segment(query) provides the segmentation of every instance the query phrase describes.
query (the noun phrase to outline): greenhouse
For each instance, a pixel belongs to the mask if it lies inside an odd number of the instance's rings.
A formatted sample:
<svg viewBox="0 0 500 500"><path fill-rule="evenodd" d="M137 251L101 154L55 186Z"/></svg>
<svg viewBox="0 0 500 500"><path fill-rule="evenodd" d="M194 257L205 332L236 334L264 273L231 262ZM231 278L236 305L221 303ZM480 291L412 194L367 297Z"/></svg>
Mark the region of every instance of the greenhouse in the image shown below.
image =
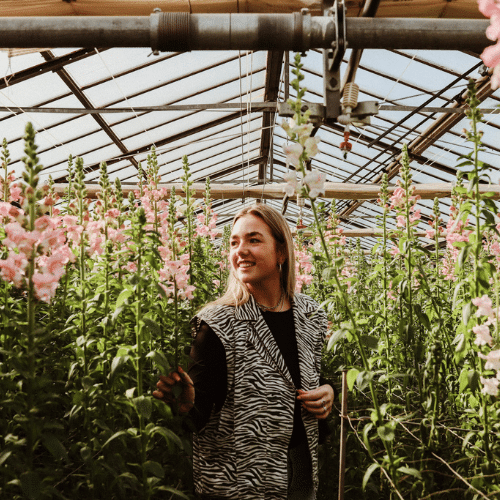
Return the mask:
<svg viewBox="0 0 500 500"><path fill-rule="evenodd" d="M336 0L40 0L0 1L0 382L0 498L8 500L313 499L500 499L500 204L500 54L500 3L495 0ZM197 352L205 335L218 341L213 351ZM255 304L256 319L243 318ZM270 221L284 221L279 232Z"/></svg>

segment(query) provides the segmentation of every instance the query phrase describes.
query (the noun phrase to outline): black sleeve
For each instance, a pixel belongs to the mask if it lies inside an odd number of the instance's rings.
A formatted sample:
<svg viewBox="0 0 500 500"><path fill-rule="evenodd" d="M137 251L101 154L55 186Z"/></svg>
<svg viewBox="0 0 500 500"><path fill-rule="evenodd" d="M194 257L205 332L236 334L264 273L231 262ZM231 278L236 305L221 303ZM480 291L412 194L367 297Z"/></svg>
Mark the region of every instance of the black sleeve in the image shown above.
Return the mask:
<svg viewBox="0 0 500 500"><path fill-rule="evenodd" d="M193 381L195 390L195 405L189 413L197 432L201 431L207 423L212 411L216 412L220 410L225 402L227 390L227 366L224 345L208 324L202 322L198 332L193 341L190 352L191 361L188 372Z"/></svg>

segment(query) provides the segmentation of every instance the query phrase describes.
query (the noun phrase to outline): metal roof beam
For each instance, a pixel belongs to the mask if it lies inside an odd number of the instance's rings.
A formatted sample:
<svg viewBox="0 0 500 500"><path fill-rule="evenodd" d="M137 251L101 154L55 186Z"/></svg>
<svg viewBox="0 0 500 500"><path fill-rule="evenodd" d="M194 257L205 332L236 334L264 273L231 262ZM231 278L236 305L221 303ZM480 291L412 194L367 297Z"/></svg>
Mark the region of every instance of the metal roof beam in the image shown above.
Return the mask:
<svg viewBox="0 0 500 500"><path fill-rule="evenodd" d="M278 98L278 93L284 53L283 51L269 51L267 58L266 79L264 97L264 102L276 102ZM260 156L264 159L259 168L259 182L262 183L266 182L267 176L267 166L269 159L269 153L273 135L276 113L263 113L263 128L261 142Z"/></svg>
<svg viewBox="0 0 500 500"><path fill-rule="evenodd" d="M161 12L150 16L85 17L81 16L25 18L19 17L0 17L0 38L4 48L47 47L150 47L155 51L210 50L285 50L304 51L314 48L330 48L332 43L336 41L335 24L332 16L311 16L307 13L279 14L210 14L170 13ZM490 20L392 18L346 18L346 38L349 48L374 48L460 50L481 50L490 43L484 34ZM27 32L30 36L18 36Z"/></svg>
<svg viewBox="0 0 500 500"><path fill-rule="evenodd" d="M46 62L6 76L1 78L0 83L0 90L1 90L19 83L49 72L54 72L61 69L66 65L79 61L96 54L96 49L92 48L92 49L87 48L85 49L81 49L59 57L52 56L51 60L46 58ZM103 51L108 49L99 49ZM15 109L15 105L11 108Z"/></svg>

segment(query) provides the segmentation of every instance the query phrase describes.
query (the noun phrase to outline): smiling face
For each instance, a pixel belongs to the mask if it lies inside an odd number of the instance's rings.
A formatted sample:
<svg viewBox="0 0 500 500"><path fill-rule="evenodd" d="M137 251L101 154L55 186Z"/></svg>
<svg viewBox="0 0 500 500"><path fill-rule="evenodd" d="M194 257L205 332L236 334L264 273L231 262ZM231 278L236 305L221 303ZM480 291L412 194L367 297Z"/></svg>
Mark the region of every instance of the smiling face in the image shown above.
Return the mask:
<svg viewBox="0 0 500 500"><path fill-rule="evenodd" d="M280 276L278 264L284 262L277 249L277 245L269 227L260 217L250 214L246 214L239 218L234 225L230 236L230 262L239 280L247 285L250 292L254 287L263 290L279 290L280 284Z"/></svg>

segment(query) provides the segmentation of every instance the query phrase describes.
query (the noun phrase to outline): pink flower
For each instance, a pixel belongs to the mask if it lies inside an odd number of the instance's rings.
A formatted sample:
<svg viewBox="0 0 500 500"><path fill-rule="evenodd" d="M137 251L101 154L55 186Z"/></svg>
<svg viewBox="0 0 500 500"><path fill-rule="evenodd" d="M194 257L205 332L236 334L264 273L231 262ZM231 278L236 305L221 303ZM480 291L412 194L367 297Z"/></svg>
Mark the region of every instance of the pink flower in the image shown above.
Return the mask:
<svg viewBox="0 0 500 500"><path fill-rule="evenodd" d="M406 217L402 215L400 215L396 217L397 221L397 227L402 227L400 228L406 227Z"/></svg>
<svg viewBox="0 0 500 500"><path fill-rule="evenodd" d="M14 251L10 250L8 257L4 260L0 260L0 274L5 281L9 281L13 282L16 287L20 287L23 281L24 276L26 267L28 262L24 254L16 254Z"/></svg>
<svg viewBox="0 0 500 500"><path fill-rule="evenodd" d="M426 232L426 237L430 239L434 239L436 232L434 229L427 229Z"/></svg>
<svg viewBox="0 0 500 500"><path fill-rule="evenodd" d="M297 143L292 143L288 144L284 144L283 149L285 153L287 166L290 164L296 167L300 166L299 165L300 157L303 151L303 147Z"/></svg>
<svg viewBox="0 0 500 500"><path fill-rule="evenodd" d="M476 298L472 299L472 304L479 308L476 312L476 317L485 316L489 316L487 317L493 316L492 303L491 299L486 295L484 295L480 298Z"/></svg>
<svg viewBox="0 0 500 500"><path fill-rule="evenodd" d="M419 209L415 210L414 214L409 217L410 223L414 222L420 219L421 217L421 211L422 210Z"/></svg>
<svg viewBox="0 0 500 500"><path fill-rule="evenodd" d="M62 276L62 272L54 274L47 272L38 272L36 271L33 276L33 282L35 289L35 295L38 299L43 301L49 303L55 295L56 290L58 286L59 280Z"/></svg>
<svg viewBox="0 0 500 500"><path fill-rule="evenodd" d="M500 370L500 350L496 350L494 351L490 351L487 355L483 355L480 351L478 355L481 359L486 360L485 367L486 370L492 369L493 370Z"/></svg>
<svg viewBox="0 0 500 500"><path fill-rule="evenodd" d="M128 262L125 268L126 268L126 270L132 273L138 272L137 271L137 264L134 262Z"/></svg>
<svg viewBox="0 0 500 500"><path fill-rule="evenodd" d="M391 205L391 209L397 208L403 204L405 200L405 192L403 188L399 187L397 187L394 191L393 195L390 197Z"/></svg>
<svg viewBox="0 0 500 500"><path fill-rule="evenodd" d="M105 217L107 217L115 219L120 215L120 210L116 209L112 209L108 210L105 214Z"/></svg>
<svg viewBox="0 0 500 500"><path fill-rule="evenodd" d="M199 226L196 228L196 232L198 236L204 237L209 236L210 231L208 227L209 226L202 225L204 226Z"/></svg>
<svg viewBox="0 0 500 500"><path fill-rule="evenodd" d="M318 197L321 194L325 194L325 188L324 186L326 178L326 174L322 172L316 170L309 173L304 177L303 181L309 188L309 196L314 199Z"/></svg>
<svg viewBox="0 0 500 500"><path fill-rule="evenodd" d="M22 190L21 188L16 185L12 185L10 188L10 196L9 201L19 201Z"/></svg>
<svg viewBox="0 0 500 500"><path fill-rule="evenodd" d="M478 8L479 10L484 16L489 18L495 14L499 14L500 12L500 7L496 2L495 0L478 0Z"/></svg>
<svg viewBox="0 0 500 500"><path fill-rule="evenodd" d="M400 251L398 247L397 246L393 246L390 251L390 254L394 257L400 254Z"/></svg>
<svg viewBox="0 0 500 500"><path fill-rule="evenodd" d="M473 331L476 335L476 339L474 343L479 346L488 344L492 347L493 340L490 334L488 325L483 324L482 325L478 325L472 328Z"/></svg>
<svg viewBox="0 0 500 500"><path fill-rule="evenodd" d="M498 394L498 386L500 382L497 378L485 378L481 376L480 380L483 385L481 392L486 395L497 396Z"/></svg>
<svg viewBox="0 0 500 500"><path fill-rule="evenodd" d="M213 279L212 282L215 286L217 288L221 287L220 286L220 280L216 279Z"/></svg>

